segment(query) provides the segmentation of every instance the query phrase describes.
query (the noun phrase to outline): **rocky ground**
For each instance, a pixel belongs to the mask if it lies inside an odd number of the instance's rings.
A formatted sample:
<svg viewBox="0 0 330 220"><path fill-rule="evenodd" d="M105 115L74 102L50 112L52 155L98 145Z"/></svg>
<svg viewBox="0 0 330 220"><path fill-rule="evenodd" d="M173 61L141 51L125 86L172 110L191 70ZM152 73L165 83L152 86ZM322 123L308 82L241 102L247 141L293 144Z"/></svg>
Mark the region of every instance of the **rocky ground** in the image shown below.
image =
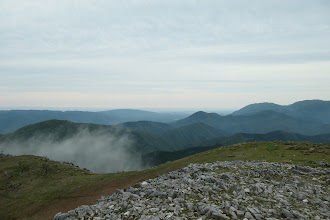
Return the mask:
<svg viewBox="0 0 330 220"><path fill-rule="evenodd" d="M329 190L330 178L330 172L329 163L321 162L322 167L315 168L288 164L251 161L233 161L231 162L219 162L204 164L192 164L182 169L137 184L133 187L123 190L118 190L111 196L102 198L91 205L84 205L65 213L59 213L53 218L57 220L72 219L180 219L280 219L284 218L293 219L330 219L330 210L329 206L330 200Z"/></svg>

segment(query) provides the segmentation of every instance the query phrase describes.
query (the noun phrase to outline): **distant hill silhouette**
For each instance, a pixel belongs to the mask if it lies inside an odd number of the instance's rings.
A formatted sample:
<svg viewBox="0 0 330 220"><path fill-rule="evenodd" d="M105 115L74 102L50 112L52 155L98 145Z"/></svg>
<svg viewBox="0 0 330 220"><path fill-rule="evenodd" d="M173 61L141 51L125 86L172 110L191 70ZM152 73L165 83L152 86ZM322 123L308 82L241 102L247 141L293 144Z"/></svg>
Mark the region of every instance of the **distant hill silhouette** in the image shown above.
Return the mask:
<svg viewBox="0 0 330 220"><path fill-rule="evenodd" d="M20 110L0 111L0 133L4 134L15 131L19 128L32 124L48 120L54 119L63 120L67 120L72 122L83 123L91 123L108 125L122 123L132 121L137 121L146 120L158 122L172 122L179 119L186 117L187 115L183 113L158 113L154 112L137 110L129 109L119 109L117 110L113 110L97 112L77 111L60 111L38 110Z"/></svg>
<svg viewBox="0 0 330 220"><path fill-rule="evenodd" d="M52 119L65 120L80 123L90 123L108 125L122 124L121 126L137 131L143 131L158 134L171 130L171 126L175 128L201 122L212 127L232 134L241 132L246 133L266 133L277 130L281 130L289 132L300 133L306 135L316 135L330 132L330 101L314 100L304 100L287 106L283 106L272 103L260 103L249 105L227 116L222 116L215 113L208 113L200 111L188 116L183 113L159 113L146 111L127 109L122 109L98 112L74 111L24 110L0 111L0 133L5 134L16 130L24 126ZM164 123L170 123L168 126Z"/></svg>
<svg viewBox="0 0 330 220"><path fill-rule="evenodd" d="M76 123L65 120L58 120L52 119L54 120L49 120L26 126L15 131L11 133L2 135L0 137L0 141L21 141L23 142L35 138L43 138L49 141L61 141L72 137L82 131L87 131L92 134L95 133L100 132L105 134L110 133L115 133L119 135L126 133L127 131L114 126L101 125L88 123Z"/></svg>
<svg viewBox="0 0 330 220"><path fill-rule="evenodd" d="M234 134L237 133L267 133L272 131L281 130L289 132L299 133L307 135L315 135L319 134L330 133L330 124L324 124L317 122L308 121L295 117L290 116L282 113L271 110L265 110L256 113L245 115L232 115L222 116L215 113L197 112L188 117L173 123L171 125L178 127L200 122L221 130Z"/></svg>
<svg viewBox="0 0 330 220"><path fill-rule="evenodd" d="M266 110L270 110L284 114L290 116L304 120L316 122L326 124L330 124L330 101L314 100L304 100L306 101L301 101L294 103L290 105L283 106L272 103L261 103L253 104L246 106L239 110L232 113L231 115L237 116L242 115L249 115L257 113Z"/></svg>

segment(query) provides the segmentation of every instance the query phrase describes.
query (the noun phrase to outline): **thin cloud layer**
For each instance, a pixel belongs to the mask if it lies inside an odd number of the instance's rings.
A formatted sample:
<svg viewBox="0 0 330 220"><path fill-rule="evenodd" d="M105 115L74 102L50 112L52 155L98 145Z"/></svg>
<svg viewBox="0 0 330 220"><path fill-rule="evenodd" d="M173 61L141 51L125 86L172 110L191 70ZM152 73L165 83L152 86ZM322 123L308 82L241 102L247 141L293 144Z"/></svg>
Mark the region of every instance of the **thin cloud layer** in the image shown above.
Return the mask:
<svg viewBox="0 0 330 220"><path fill-rule="evenodd" d="M66 97L73 97L77 94L99 100L96 104L89 99L82 100L78 103L72 100L76 106L86 107L92 104L96 107L122 107L166 108L170 106L176 108L187 107L236 108L255 101L270 101L286 104L299 100L308 98L329 99L330 89L324 82L329 81L330 69L330 3L324 0L310 1L305 0L281 1L155 1L139 0L127 2L109 1L19 1L5 0L0 3L0 106L48 106L73 107L69 100L59 98L64 94L72 94ZM196 103L203 102L202 106L189 102L189 97L195 94L209 94L213 97L200 96ZM246 94L245 98L238 98L236 102L239 106L226 102L231 98L236 100L238 93ZM55 100L44 103L39 101L49 96L52 92ZM131 95L137 95L139 99L120 99ZM279 91L286 92L285 96L280 97ZM259 94L258 98L252 97L255 93ZM308 97L303 96L309 90Z"/></svg>

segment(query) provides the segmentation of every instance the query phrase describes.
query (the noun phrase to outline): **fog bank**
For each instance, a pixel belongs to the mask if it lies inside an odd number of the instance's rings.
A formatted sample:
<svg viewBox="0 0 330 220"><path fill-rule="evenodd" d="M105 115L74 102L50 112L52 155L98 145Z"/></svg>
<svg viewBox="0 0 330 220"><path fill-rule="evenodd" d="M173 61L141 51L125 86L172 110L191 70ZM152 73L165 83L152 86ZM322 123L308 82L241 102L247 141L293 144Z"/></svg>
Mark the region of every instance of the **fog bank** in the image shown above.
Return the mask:
<svg viewBox="0 0 330 220"><path fill-rule="evenodd" d="M27 141L4 143L0 143L0 150L7 154L16 155L30 155L45 156L53 160L60 161L71 162L77 165L81 168L87 168L87 169L97 173L102 173L123 171L143 169L142 163L139 155L132 150L134 142L128 135L121 135L98 132L94 132L92 133L86 130L82 130L70 138L59 141L55 141L52 136L38 136L29 138Z"/></svg>

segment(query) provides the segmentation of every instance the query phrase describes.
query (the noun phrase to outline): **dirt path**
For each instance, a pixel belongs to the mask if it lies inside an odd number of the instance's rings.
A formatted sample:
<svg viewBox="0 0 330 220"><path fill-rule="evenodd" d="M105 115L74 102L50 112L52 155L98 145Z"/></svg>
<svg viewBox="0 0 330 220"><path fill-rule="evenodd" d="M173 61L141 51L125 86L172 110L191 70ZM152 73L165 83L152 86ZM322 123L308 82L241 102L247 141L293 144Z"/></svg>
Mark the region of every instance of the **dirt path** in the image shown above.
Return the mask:
<svg viewBox="0 0 330 220"><path fill-rule="evenodd" d="M45 207L41 208L41 210L36 211L36 214L30 219L37 220L43 219L46 220L52 220L58 212L66 212L70 210L74 209L81 205L88 205L95 201L103 196L108 196L114 193L118 189L122 189L127 188L134 185L138 182L148 179L154 178L162 174L181 168L181 166L173 166L171 167L167 167L161 170L156 173L143 174L135 176L122 177L117 179L106 180L99 185L96 189L94 188L87 191L81 192L76 195L72 195L72 197L54 201L49 205Z"/></svg>
<svg viewBox="0 0 330 220"><path fill-rule="evenodd" d="M73 195L72 197L53 201L53 203L48 206L41 209L32 219L38 220L43 219L53 219L55 215L59 212L66 212L70 210L74 209L81 205L86 205L90 204L103 196L107 196L112 194L118 189L123 189L133 185L138 182L143 180L141 177L130 177L126 178L122 178L118 180L105 181L98 189L92 189L89 191L85 191L78 195Z"/></svg>

